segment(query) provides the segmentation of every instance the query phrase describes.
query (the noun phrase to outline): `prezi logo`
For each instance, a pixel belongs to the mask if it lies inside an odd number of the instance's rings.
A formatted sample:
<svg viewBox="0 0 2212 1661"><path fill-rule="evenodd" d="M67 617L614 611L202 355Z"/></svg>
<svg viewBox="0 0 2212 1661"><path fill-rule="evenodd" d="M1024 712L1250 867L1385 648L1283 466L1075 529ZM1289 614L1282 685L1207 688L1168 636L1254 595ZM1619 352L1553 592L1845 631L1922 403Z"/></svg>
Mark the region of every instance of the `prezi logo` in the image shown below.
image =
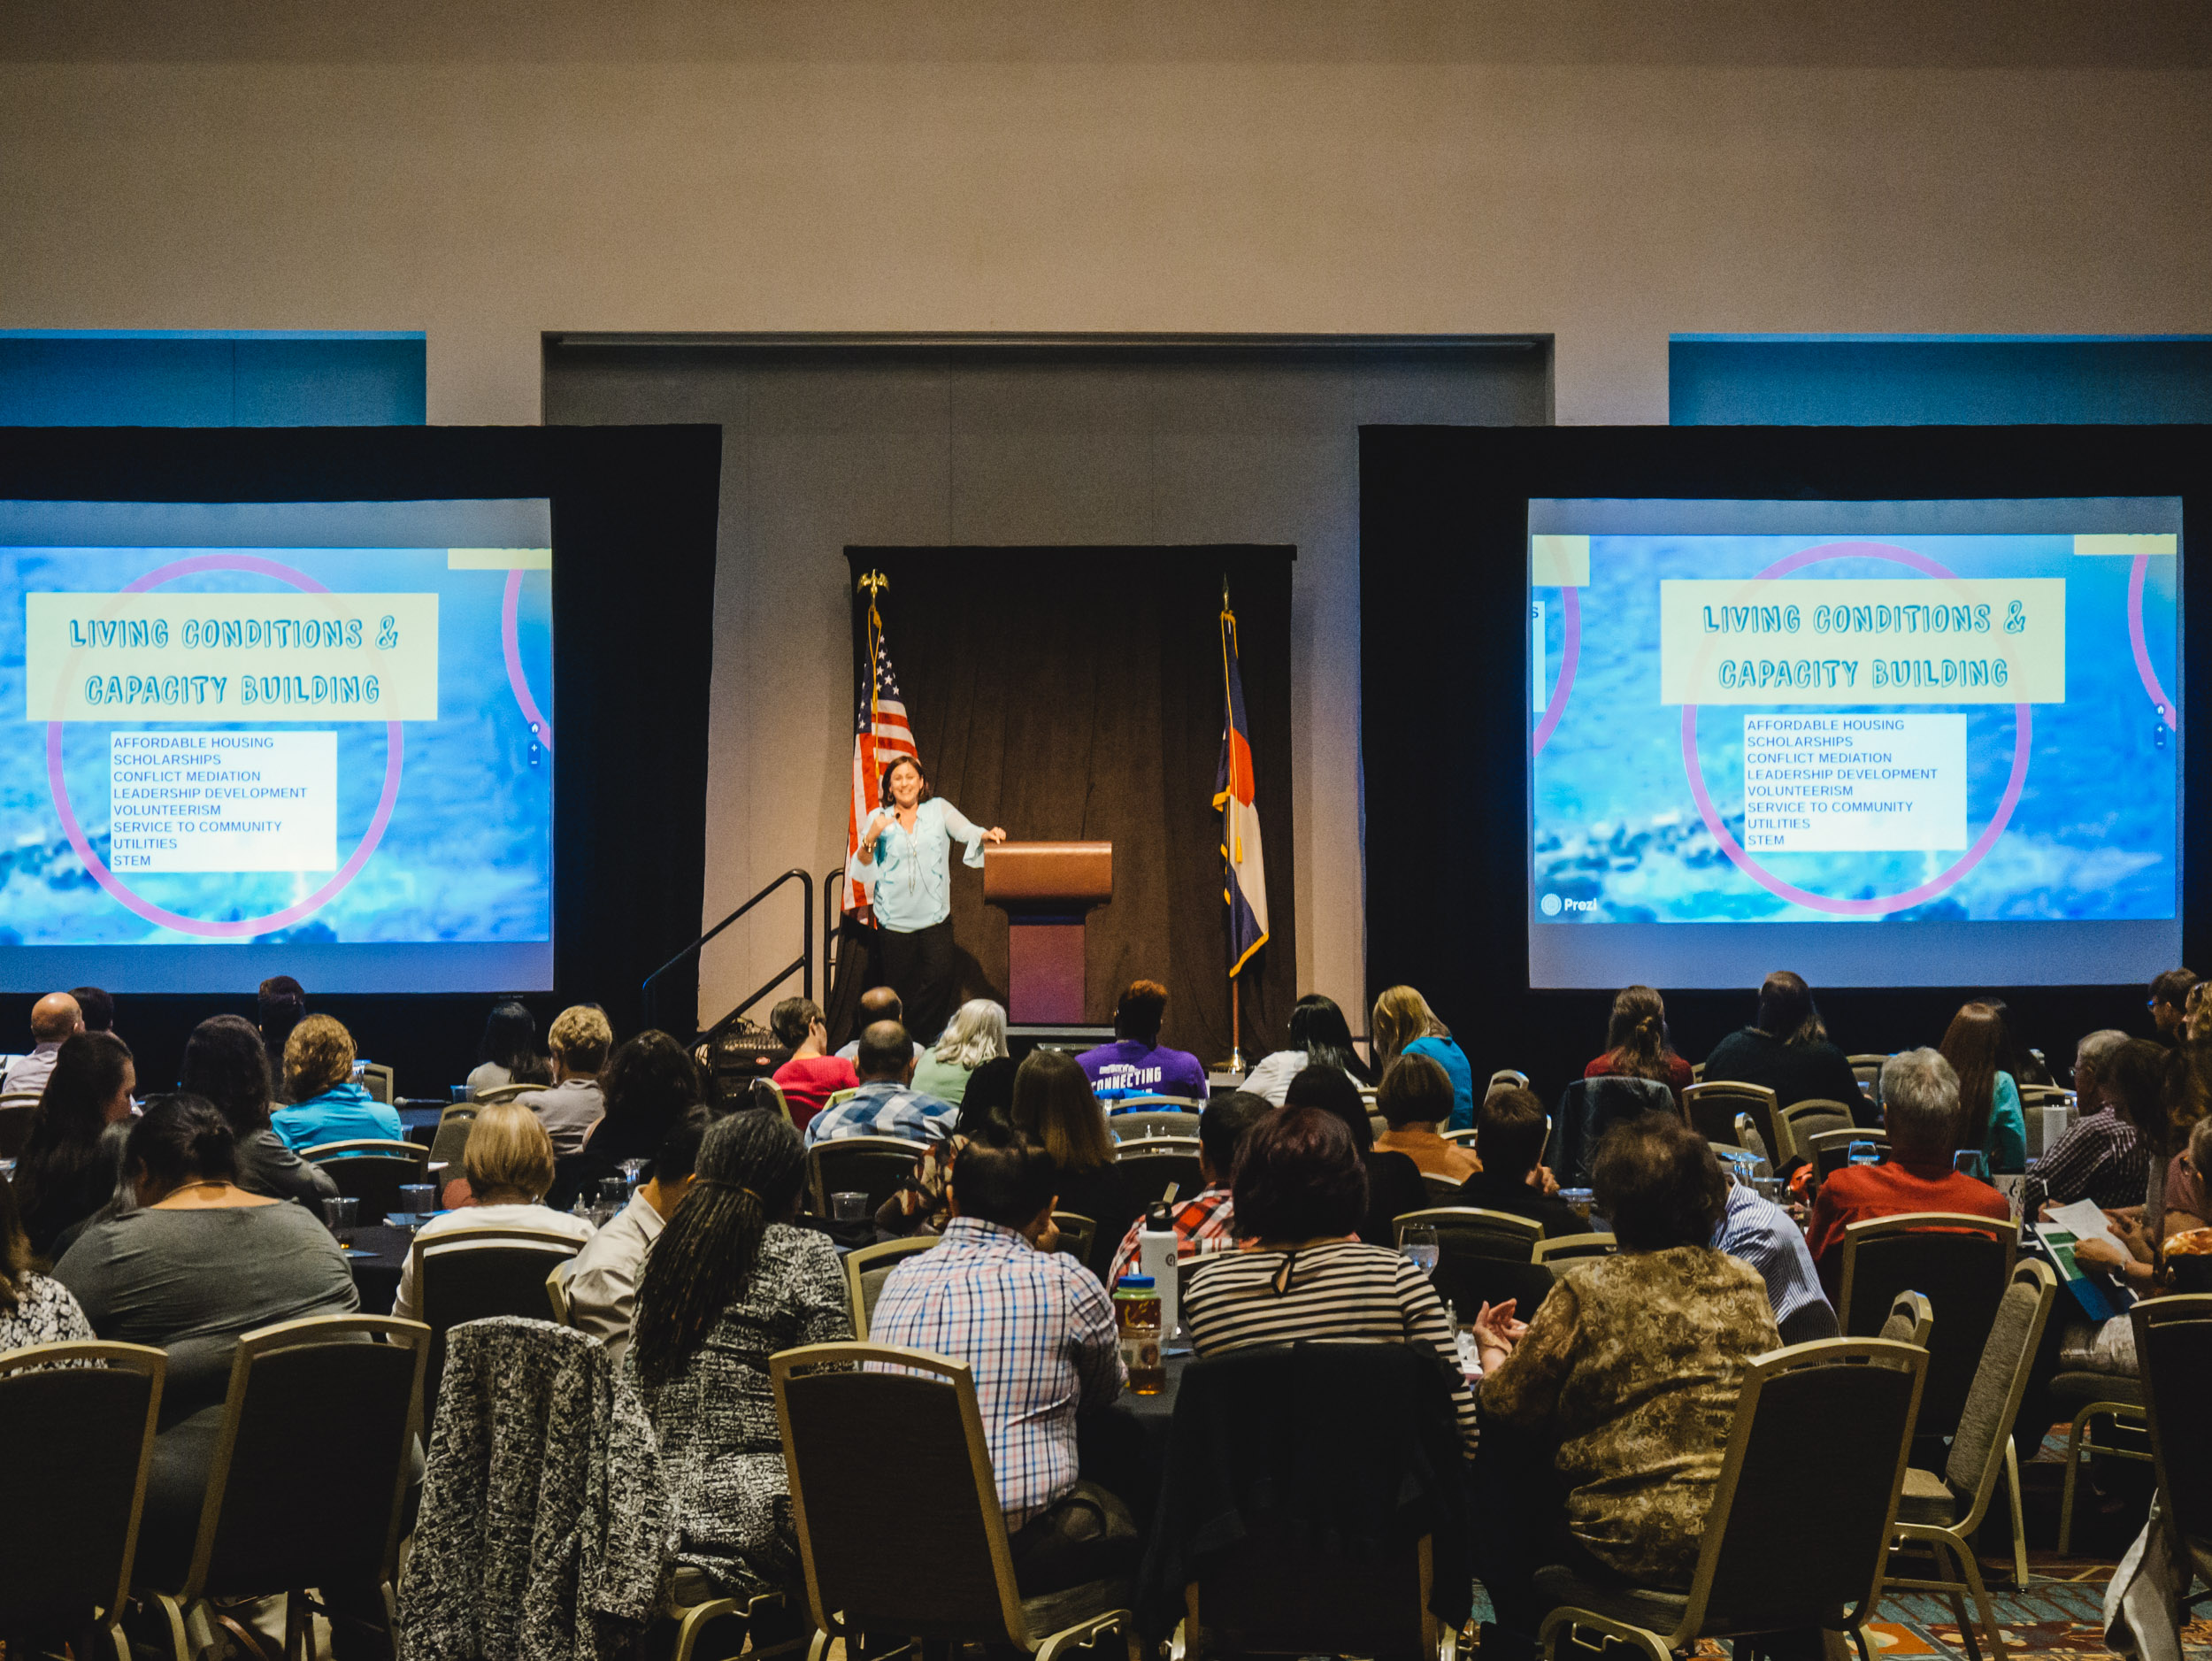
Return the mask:
<svg viewBox="0 0 2212 1661"><path fill-rule="evenodd" d="M1557 894L1548 892L1542 896L1540 904L1540 909L1546 917L1557 917L1563 910L1563 901Z"/></svg>
<svg viewBox="0 0 2212 1661"><path fill-rule="evenodd" d="M1540 899L1540 909L1546 917L1557 917L1563 911L1596 913L1600 904L1594 899L1585 900L1565 899L1555 893L1547 893Z"/></svg>

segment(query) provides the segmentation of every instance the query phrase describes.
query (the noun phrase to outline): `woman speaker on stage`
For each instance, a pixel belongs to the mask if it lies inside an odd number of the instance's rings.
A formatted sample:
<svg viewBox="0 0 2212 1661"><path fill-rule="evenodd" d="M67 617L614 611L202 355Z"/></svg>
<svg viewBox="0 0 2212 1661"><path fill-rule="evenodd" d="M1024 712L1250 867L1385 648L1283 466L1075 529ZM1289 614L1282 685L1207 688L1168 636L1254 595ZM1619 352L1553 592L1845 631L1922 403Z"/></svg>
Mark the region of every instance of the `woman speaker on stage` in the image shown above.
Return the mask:
<svg viewBox="0 0 2212 1661"><path fill-rule="evenodd" d="M861 828L848 876L869 886L869 898L878 924L879 980L899 992L910 1036L924 1044L934 1041L953 1007L956 973L949 899L949 845L954 839L965 843L964 864L980 868L982 842L1004 842L1002 828L979 828L943 798L930 795L918 762L902 755L886 770L881 781L881 806Z"/></svg>

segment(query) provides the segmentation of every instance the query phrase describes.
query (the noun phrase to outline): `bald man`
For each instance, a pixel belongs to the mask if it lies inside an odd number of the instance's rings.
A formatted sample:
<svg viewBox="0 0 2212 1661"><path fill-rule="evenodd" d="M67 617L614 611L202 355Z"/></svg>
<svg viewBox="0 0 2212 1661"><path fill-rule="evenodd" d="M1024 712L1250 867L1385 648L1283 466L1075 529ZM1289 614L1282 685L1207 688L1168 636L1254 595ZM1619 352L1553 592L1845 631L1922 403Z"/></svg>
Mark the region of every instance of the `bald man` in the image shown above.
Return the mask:
<svg viewBox="0 0 2212 1661"><path fill-rule="evenodd" d="M40 998L35 1004L29 1019L35 1047L30 1053L10 1061L0 1081L0 1094L42 1093L56 1065L58 1050L65 1039L86 1029L81 1008L72 995L58 991Z"/></svg>

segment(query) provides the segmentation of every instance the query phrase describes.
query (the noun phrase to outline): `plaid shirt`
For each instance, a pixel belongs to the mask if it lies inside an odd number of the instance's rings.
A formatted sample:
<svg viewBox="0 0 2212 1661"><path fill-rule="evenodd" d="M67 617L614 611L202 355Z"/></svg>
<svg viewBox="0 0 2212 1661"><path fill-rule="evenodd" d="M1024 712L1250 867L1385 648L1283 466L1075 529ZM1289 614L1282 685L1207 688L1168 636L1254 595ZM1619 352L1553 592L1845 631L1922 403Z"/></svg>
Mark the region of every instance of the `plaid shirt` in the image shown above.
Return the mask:
<svg viewBox="0 0 2212 1661"><path fill-rule="evenodd" d="M803 1138L809 1147L818 1142L861 1136L896 1136L921 1142L941 1141L950 1135L957 1123L958 1109L952 1103L884 1079L861 1085L854 1096L816 1114L807 1124Z"/></svg>
<svg viewBox="0 0 2212 1661"><path fill-rule="evenodd" d="M870 1320L870 1341L926 1350L966 1363L972 1371L1006 1526L1017 1529L1074 1488L1079 1478L1076 1413L1113 1402L1124 1381L1116 1317L1110 1300L1094 1278L1069 1255L1038 1251L1015 1230L971 1217L951 1219L939 1246L904 1260L888 1276Z"/></svg>
<svg viewBox="0 0 2212 1661"><path fill-rule="evenodd" d="M2078 1119L2038 1161L2023 1185L2021 1217L2032 1224L2047 1199L2066 1204L2087 1197L2102 1208L2116 1209L2144 1203L2149 1169L2149 1151L2137 1130L2109 1108Z"/></svg>
<svg viewBox="0 0 2212 1661"><path fill-rule="evenodd" d="M1812 1303L1827 1303L1804 1234L1786 1212L1741 1182L1732 1181L1728 1188L1726 1211L1711 1243L1714 1249L1741 1261L1758 1273L1765 1284L1772 1316L1777 1324Z"/></svg>
<svg viewBox="0 0 2212 1661"><path fill-rule="evenodd" d="M1170 1219L1179 1258L1229 1249L1232 1242L1233 1207L1231 1191L1225 1188L1207 1188L1174 1209ZM1129 1227L1113 1260L1106 1285L1110 1292L1123 1275L1132 1272L1145 1220L1141 1216Z"/></svg>

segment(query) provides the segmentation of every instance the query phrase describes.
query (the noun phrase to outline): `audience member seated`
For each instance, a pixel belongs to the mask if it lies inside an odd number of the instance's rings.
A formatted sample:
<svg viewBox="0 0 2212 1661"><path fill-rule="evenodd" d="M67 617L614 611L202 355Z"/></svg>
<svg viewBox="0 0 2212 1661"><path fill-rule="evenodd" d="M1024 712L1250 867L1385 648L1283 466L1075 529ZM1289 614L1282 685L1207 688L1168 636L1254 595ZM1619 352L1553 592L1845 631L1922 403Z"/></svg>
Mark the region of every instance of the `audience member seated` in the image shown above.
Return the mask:
<svg viewBox="0 0 2212 1661"><path fill-rule="evenodd" d="M164 1348L169 1358L138 1551L137 1580L160 1586L178 1586L189 1562L238 1337L259 1327L312 1316L352 1313L359 1305L347 1260L322 1221L300 1206L250 1193L239 1185L234 1133L212 1103L180 1092L152 1098L128 1134L126 1164L137 1209L90 1224L53 1272L75 1296L100 1339Z"/></svg>
<svg viewBox="0 0 2212 1661"><path fill-rule="evenodd" d="M466 1088L472 1095L517 1083L549 1085L553 1082L550 1058L540 1050L535 1017L519 1001L505 1000L495 1005L488 1015L480 1043L479 1064L466 1075Z"/></svg>
<svg viewBox="0 0 2212 1661"><path fill-rule="evenodd" d="M80 1032L70 1035L60 1046L12 1177L14 1195L32 1251L42 1257L51 1254L64 1232L99 1211L113 1195L119 1177L116 1147L108 1129L129 1120L135 1079L133 1054L122 1041L107 1033Z"/></svg>
<svg viewBox="0 0 2212 1661"><path fill-rule="evenodd" d="M71 994L56 991L36 1000L29 1019L34 1050L10 1061L0 1079L0 1094L41 1094L56 1065L61 1046L70 1036L85 1029L80 1007Z"/></svg>
<svg viewBox="0 0 2212 1661"><path fill-rule="evenodd" d="M2086 1198L2107 1209L2138 1203L2146 1191L2150 1149L2140 1130L2102 1088L2101 1075L2107 1063L2128 1040L2124 1032L2106 1028L2081 1038L2078 1046L2073 1073L2077 1102L2077 1118L2031 1168L2022 1188L2022 1216L2031 1219L2041 1218L2046 1203L2065 1204Z"/></svg>
<svg viewBox="0 0 2212 1661"><path fill-rule="evenodd" d="M1022 1060L1017 1070L1010 1121L1014 1130L1044 1148L1054 1162L1059 1210L1091 1218L1098 1226L1099 1243L1119 1237L1131 1219L1132 1207L1114 1170L1116 1144L1109 1130L1105 1112L1090 1088L1089 1080L1073 1056L1064 1050L1039 1049Z"/></svg>
<svg viewBox="0 0 2212 1661"><path fill-rule="evenodd" d="M1526 1087L1500 1087L1489 1090L1479 1111L1475 1148L1481 1169L1463 1181L1456 1203L1506 1212L1539 1222L1547 1239L1591 1233L1590 1224L1565 1202L1547 1192L1541 1181L1541 1160L1548 1120L1540 1099Z"/></svg>
<svg viewBox="0 0 2212 1661"><path fill-rule="evenodd" d="M710 1093L707 1074L692 1052L665 1033L649 1029L619 1046L609 1059L601 1078L605 1113L587 1133L585 1143L576 1154L557 1159L557 1177L548 1202L560 1211L569 1209L580 1195L588 1203L597 1197L601 1180L622 1175L625 1162L653 1160L668 1134Z"/></svg>
<svg viewBox="0 0 2212 1661"><path fill-rule="evenodd" d="M742 1598L770 1590L797 1596L803 1579L767 1364L778 1350L852 1339L848 1293L838 1253L826 1234L794 1227L807 1165L799 1136L781 1116L752 1110L716 1120L697 1149L696 1176L647 1256L637 1288L635 1337L625 1365L634 1370L658 1437L662 1480L670 1496L678 1562L704 1572L719 1594Z"/></svg>
<svg viewBox="0 0 2212 1661"><path fill-rule="evenodd" d="M2208 1196L2207 1170L2212 1168L2212 1117L2196 1121L2185 1149L2170 1164L2164 1196L2163 1227L2168 1236L2212 1227L2212 1197Z"/></svg>
<svg viewBox="0 0 2212 1661"><path fill-rule="evenodd" d="M1310 1066L1340 1068L1356 1086L1372 1083L1372 1076L1356 1055L1348 1024L1340 1008L1326 996L1311 993L1296 1001L1288 1022L1288 1046L1264 1057L1245 1080L1241 1088L1279 1106L1286 1101L1290 1080Z"/></svg>
<svg viewBox="0 0 2212 1661"><path fill-rule="evenodd" d="M1452 1085L1454 1102L1448 1119L1451 1130L1472 1129L1477 1099L1472 1066L1448 1028L1416 988L1402 984L1386 989L1376 1001L1371 1015L1369 1042L1378 1076L1386 1073L1391 1063L1404 1055L1424 1056L1440 1065Z"/></svg>
<svg viewBox="0 0 2212 1661"><path fill-rule="evenodd" d="M1179 1200L1169 1209L1168 1217L1179 1258L1230 1249L1233 1238L1233 1207L1230 1186L1240 1145L1253 1123L1272 1110L1263 1098L1239 1090L1211 1099L1200 1115L1201 1170L1204 1186L1197 1195ZM1140 1240L1146 1220L1141 1217L1128 1226L1104 1282L1113 1288L1125 1274L1136 1273Z"/></svg>
<svg viewBox="0 0 2212 1661"><path fill-rule="evenodd" d="M855 1095L812 1116L804 1132L806 1144L857 1136L899 1136L920 1142L944 1141L957 1127L960 1111L949 1103L911 1088L909 1083L915 1065L914 1045L896 1021L882 1020L865 1028L861 1037L856 1070L861 1080Z"/></svg>
<svg viewBox="0 0 2212 1661"><path fill-rule="evenodd" d="M1746 1365L1780 1342L1760 1275L1710 1245L1725 1213L1725 1182L1709 1146L1677 1119L1648 1114L1613 1127L1601 1142L1593 1170L1597 1204L1613 1223L1620 1250L1563 1276L1528 1321L1477 1321L1482 1405L1488 1434L1477 1473L1477 1507L1487 1533L1478 1562L1509 1651L1523 1649L1542 1616L1532 1588L1532 1573L1547 1560L1673 1593L1689 1587ZM1563 1519L1553 1508L1560 1488L1567 1490Z"/></svg>
<svg viewBox="0 0 2212 1661"><path fill-rule="evenodd" d="M1747 1265L1762 1277L1774 1320L1786 1345L1838 1336L1841 1329L1833 1308L1823 1289L1803 1231L1782 1207L1765 1198L1731 1173L1724 1173L1728 1180L1725 1213L1710 1242L1713 1248Z"/></svg>
<svg viewBox="0 0 2212 1661"><path fill-rule="evenodd" d="M1626 987L1617 995L1609 1019L1605 1051L1586 1065L1583 1077L1624 1076L1647 1079L1669 1084L1680 1102L1682 1093L1695 1080L1691 1064L1672 1050L1663 997L1655 988L1639 984ZM1841 1098L1848 1104L1856 1095L1855 1080L1854 1096Z"/></svg>
<svg viewBox="0 0 2212 1661"><path fill-rule="evenodd" d="M1939 1050L1959 1080L1962 1127L1957 1145L1960 1150L1980 1150L1992 1173L2019 1173L2026 1168L2024 1119L2015 1079L1998 1065L2005 1038L2002 1021L1991 1004L1977 1002L1962 1005L1947 1030Z"/></svg>
<svg viewBox="0 0 2212 1661"><path fill-rule="evenodd" d="M938 1247L902 1260L887 1277L870 1321L870 1341L944 1354L972 1367L1019 1591L1030 1598L1133 1570L1137 1545L1135 1526L1121 1500L1079 1477L1077 1414L1113 1403L1124 1384L1116 1316L1104 1288L1071 1256L1051 1250L1057 1165L1035 1141L995 1131L965 1145L950 1173L950 1221Z"/></svg>
<svg viewBox="0 0 2212 1661"><path fill-rule="evenodd" d="M904 1016L902 1000L895 989L886 985L867 988L861 994L857 1006L858 1025L864 1034L867 1027L886 1020L903 1023ZM856 1065L861 1040L856 1037L835 1051L836 1057ZM910 1039L913 1057L918 1065L925 1046Z"/></svg>
<svg viewBox="0 0 2212 1661"><path fill-rule="evenodd" d="M1293 1079L1286 1093L1286 1105L1316 1108L1331 1114L1344 1125L1360 1155L1366 1179L1368 1209L1357 1230L1358 1237L1369 1244L1395 1250L1395 1218L1429 1206L1432 1202L1417 1165L1406 1154L1376 1150L1368 1109L1348 1075L1335 1067L1317 1066L1306 1069Z"/></svg>
<svg viewBox="0 0 2212 1661"><path fill-rule="evenodd" d="M779 1002L770 1014L771 1033L777 1043L792 1050L791 1057L774 1072L772 1080L782 1090L793 1124L803 1131L812 1118L824 1108L830 1094L857 1087L860 1076L850 1059L826 1054L827 1030L823 1010L810 998L792 997Z"/></svg>
<svg viewBox="0 0 2212 1661"><path fill-rule="evenodd" d="M1205 1068L1192 1053L1160 1045L1159 1037L1169 993L1164 985L1148 979L1133 981L1121 995L1115 1011L1115 1042L1083 1051L1076 1057L1099 1100L1113 1111L1113 1103L1124 1097L1159 1096L1183 1097L1202 1104L1208 1098L1209 1088Z"/></svg>
<svg viewBox="0 0 2212 1661"><path fill-rule="evenodd" d="M913 1177L879 1208L874 1221L886 1235L941 1234L950 1216L947 1188L950 1167L972 1130L1010 1131L1013 1093L1018 1065L1008 1056L982 1062L971 1075L960 1112L961 1129L944 1140L925 1143L918 1156Z"/></svg>
<svg viewBox="0 0 2212 1661"><path fill-rule="evenodd" d="M1376 1105L1389 1128L1373 1142L1374 1151L1402 1153L1424 1173L1460 1181L1481 1170L1479 1157L1460 1144L1445 1142L1437 1127L1455 1111L1456 1087L1445 1068L1429 1055L1406 1051L1387 1065L1378 1090Z"/></svg>
<svg viewBox="0 0 2212 1661"><path fill-rule="evenodd" d="M960 1107L972 1071L985 1062L1009 1055L1006 1035L1006 1012L1001 1005L986 998L967 1001L956 1011L936 1045L920 1056L912 1079L913 1088Z"/></svg>
<svg viewBox="0 0 2212 1661"><path fill-rule="evenodd" d="M636 1291L649 1252L692 1182L703 1138L714 1119L704 1104L694 1104L664 1135L648 1173L640 1180L625 1209L598 1230L576 1257L566 1280L572 1325L602 1338L611 1360L618 1364L632 1338Z"/></svg>
<svg viewBox="0 0 2212 1661"><path fill-rule="evenodd" d="M1707 1058L1701 1082L1733 1081L1763 1086L1776 1091L1778 1107L1787 1107L1806 1100L1821 1099L1839 1101L1851 1111L1855 1124L1870 1127L1879 1125L1879 1114L1865 1098L1845 1053L1830 1042L1807 983L1793 972L1778 971L1768 975L1760 989L1756 1024L1725 1036Z"/></svg>
<svg viewBox="0 0 2212 1661"><path fill-rule="evenodd" d="M320 1165L303 1160L272 1127L273 1083L269 1074L265 1046L257 1028L242 1016L227 1014L204 1020L188 1038L180 1070L180 1089L212 1102L234 1132L240 1184L250 1193L315 1204L339 1193L334 1180Z"/></svg>
<svg viewBox="0 0 2212 1661"><path fill-rule="evenodd" d="M539 1117L553 1143L557 1157L575 1153L606 1110L599 1077L613 1043L613 1031L603 1011L596 1005L576 1005L564 1011L554 1019L548 1034L552 1057L554 1084L550 1089L529 1092L516 1098Z"/></svg>
<svg viewBox="0 0 2212 1661"><path fill-rule="evenodd" d="M272 1126L288 1148L297 1150L331 1142L364 1139L401 1140L405 1133L395 1108L376 1101L365 1087L352 1079L357 1050L351 1034L338 1020L326 1015L308 1016L293 1027L285 1043L285 1072L290 1104L272 1113Z"/></svg>
<svg viewBox="0 0 2212 1661"><path fill-rule="evenodd" d="M2198 977L2186 967L2163 971L2149 983L2147 1004L2159 1041L2170 1045L2180 1041L2190 992L2198 982Z"/></svg>
<svg viewBox="0 0 2212 1661"><path fill-rule="evenodd" d="M1397 1251L1352 1238L1369 1210L1366 1169L1341 1119L1322 1109L1293 1105L1258 1119L1244 1137L1233 1181L1233 1231L1243 1249L1211 1255L1190 1277L1180 1306L1181 1320L1200 1355L1300 1341L1404 1342L1432 1346L1457 1380L1462 1375L1456 1338L1440 1300L1422 1272ZM1455 1383L1454 1396L1463 1441L1471 1454L1478 1440L1474 1399L1463 1382Z"/></svg>
<svg viewBox="0 0 2212 1661"><path fill-rule="evenodd" d="M457 1230L500 1227L539 1229L589 1242L595 1232L590 1221L541 1203L556 1175L551 1140L540 1121L518 1101L485 1104L473 1121L464 1150L463 1164L471 1197L469 1204L436 1214L416 1230L416 1239L426 1242ZM403 1269L392 1314L402 1319L419 1319L420 1302L412 1253Z"/></svg>
<svg viewBox="0 0 2212 1661"><path fill-rule="evenodd" d="M300 982L289 975L278 975L264 980L259 986L257 1003L257 1026L264 1042L268 1068L280 1105L292 1103L286 1061L287 1047L291 1032L307 1014L305 994Z"/></svg>
<svg viewBox="0 0 2212 1661"><path fill-rule="evenodd" d="M1925 1047L1892 1056L1885 1064L1880 1077L1890 1150L1886 1163L1842 1167L1820 1185L1807 1240L1824 1288L1832 1303L1839 1285L1845 1228L1853 1223L1883 1216L1930 1211L1968 1213L2005 1221L2011 1217L2008 1203L1993 1187L1955 1171L1953 1162L1962 1126L1957 1075L1939 1052Z"/></svg>
<svg viewBox="0 0 2212 1661"><path fill-rule="evenodd" d="M69 996L77 1002L85 1030L88 1032L114 1033L115 1005L112 996L104 988L90 986L70 988Z"/></svg>
<svg viewBox="0 0 2212 1661"><path fill-rule="evenodd" d="M35 1251L24 1231L13 1184L0 1180L0 1355L45 1343L92 1341L96 1334L73 1295L61 1282L42 1271L43 1254Z"/></svg>

